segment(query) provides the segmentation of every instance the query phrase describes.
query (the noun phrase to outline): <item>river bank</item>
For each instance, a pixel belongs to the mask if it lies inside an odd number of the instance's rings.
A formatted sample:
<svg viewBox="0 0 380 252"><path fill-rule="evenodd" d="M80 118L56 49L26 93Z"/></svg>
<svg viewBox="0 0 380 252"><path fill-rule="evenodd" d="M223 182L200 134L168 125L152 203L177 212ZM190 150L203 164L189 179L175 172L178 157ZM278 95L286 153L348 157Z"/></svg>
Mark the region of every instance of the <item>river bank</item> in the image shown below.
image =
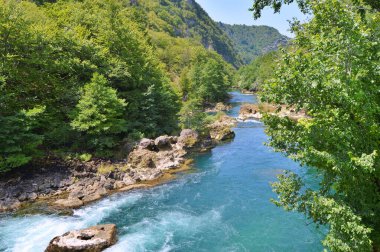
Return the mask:
<svg viewBox="0 0 380 252"><path fill-rule="evenodd" d="M215 147L211 151L196 155L191 169L177 174L176 179L154 187L137 190L126 193L120 192L75 210L71 216L60 216L56 214L44 214L20 216L0 216L0 251L10 252L17 251L31 252L44 250L52 238L71 230L81 229L100 224L115 223L118 230L118 242L106 251L110 252L129 251L271 251L279 252L288 251L323 251L321 241L324 232L318 229L300 214L285 212L271 203L269 199L275 196L269 183L276 180L276 175L286 169L295 172L305 179L309 185L317 184L317 180L312 170L303 169L296 163L273 151L263 144L268 139L264 132L264 125L257 121L239 122L233 130L236 135L233 141L226 142ZM242 103L256 103L255 97L234 92L231 101L233 107L227 114L232 117L237 117Z"/></svg>
<svg viewBox="0 0 380 252"><path fill-rule="evenodd" d="M0 212L15 212L19 214L45 212L68 214L72 213L71 209L80 207L115 193L128 191L136 189L147 188L161 184L175 178L175 173L191 169L191 156L197 153L207 151L216 146L219 142L233 138L234 134L231 130L236 120L227 116L223 116L208 126L211 135L201 136L196 132L188 129L182 131L179 136L161 136L155 139L142 139L130 152L127 159L119 161L101 160L81 161L77 159L65 160L54 157L50 157L35 163L33 167L29 167L0 177Z"/></svg>

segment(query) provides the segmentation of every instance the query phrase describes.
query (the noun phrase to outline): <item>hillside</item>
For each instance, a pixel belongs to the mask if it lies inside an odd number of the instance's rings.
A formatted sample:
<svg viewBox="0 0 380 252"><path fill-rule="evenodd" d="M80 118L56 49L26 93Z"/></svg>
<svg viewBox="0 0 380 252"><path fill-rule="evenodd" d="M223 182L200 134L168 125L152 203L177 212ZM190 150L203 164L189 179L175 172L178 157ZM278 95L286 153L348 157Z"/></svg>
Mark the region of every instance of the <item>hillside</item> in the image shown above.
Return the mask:
<svg viewBox="0 0 380 252"><path fill-rule="evenodd" d="M8 172L52 155L61 159L84 157L124 159L127 152L123 149L143 137L156 137L163 134L175 134L183 128L203 130L207 123L204 107L227 99L234 69L220 54L208 48L217 48L237 66L239 62L231 44L223 43L223 33L199 6L191 1L132 1L128 0L38 1L13 1L0 2L0 27L5 36L0 36L0 57L2 61L0 73L0 173ZM201 45L207 40L208 46Z"/></svg>
<svg viewBox="0 0 380 252"><path fill-rule="evenodd" d="M194 39L208 49L213 49L221 55L222 55L225 60L236 67L240 66L242 62L238 55L238 53L234 46L232 41L209 16L202 8L200 5L193 0L132 0L131 4L142 10L146 17L148 24L148 29L157 32L164 32L173 37L180 38L189 38Z"/></svg>
<svg viewBox="0 0 380 252"><path fill-rule="evenodd" d="M235 47L238 51L245 64L248 64L254 59L258 56L263 54L277 49L279 45L285 45L289 40L289 38L279 33L279 31L272 27L266 26L258 26L236 25L232 25L226 24L219 22L218 25L231 39L233 42Z"/></svg>

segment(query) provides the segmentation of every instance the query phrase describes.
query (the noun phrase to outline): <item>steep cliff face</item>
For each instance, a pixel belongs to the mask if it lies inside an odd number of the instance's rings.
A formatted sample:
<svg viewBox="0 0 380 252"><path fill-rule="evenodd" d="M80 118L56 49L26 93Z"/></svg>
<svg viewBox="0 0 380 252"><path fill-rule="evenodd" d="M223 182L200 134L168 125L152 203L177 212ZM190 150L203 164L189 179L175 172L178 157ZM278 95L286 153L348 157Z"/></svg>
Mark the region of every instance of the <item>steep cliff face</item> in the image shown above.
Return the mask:
<svg viewBox="0 0 380 252"><path fill-rule="evenodd" d="M218 23L218 25L229 37L233 42L235 48L239 53L245 64L248 64L257 57L263 54L267 53L271 51L277 50L279 45L285 46L289 41L291 39L279 33L279 31L272 27L266 26L258 26L236 25L230 25L222 23Z"/></svg>
<svg viewBox="0 0 380 252"><path fill-rule="evenodd" d="M165 32L174 37L197 39L205 48L214 50L224 57L224 59L236 67L239 67L242 63L238 53L235 48L232 41L209 16L202 8L200 5L193 0L132 0L133 4L138 6L147 14L147 21L149 24L149 29L160 32Z"/></svg>

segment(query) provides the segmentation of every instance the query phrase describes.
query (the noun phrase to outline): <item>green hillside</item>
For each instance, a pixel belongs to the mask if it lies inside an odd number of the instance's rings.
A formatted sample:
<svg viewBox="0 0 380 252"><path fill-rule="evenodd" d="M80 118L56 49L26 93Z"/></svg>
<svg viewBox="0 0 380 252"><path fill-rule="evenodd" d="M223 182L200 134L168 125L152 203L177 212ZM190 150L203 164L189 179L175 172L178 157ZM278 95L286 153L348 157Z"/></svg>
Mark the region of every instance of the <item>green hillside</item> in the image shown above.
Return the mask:
<svg viewBox="0 0 380 252"><path fill-rule="evenodd" d="M143 11L147 18L149 29L158 32L164 32L173 37L180 38L191 38L201 43L206 49L213 49L221 55L228 62L232 64L236 67L240 66L242 62L238 55L238 53L235 49L232 41L209 16L202 8L202 7L193 0L135 0L130 3Z"/></svg>
<svg viewBox="0 0 380 252"><path fill-rule="evenodd" d="M84 154L95 157L120 158L117 153L127 154L122 148L137 139L165 134L176 134L182 127L202 129L204 116L203 107L228 99L228 90L231 85L234 68L216 50L237 67L240 63L230 41L199 6L192 1L126 0L40 1L0 1L0 33L8 36L0 36L0 126L0 173L8 171L49 155L68 157Z"/></svg>
<svg viewBox="0 0 380 252"><path fill-rule="evenodd" d="M242 58L244 63L248 64L254 59L258 56L263 54L277 49L278 45L284 45L288 42L289 38L279 33L279 31L272 27L266 26L258 26L236 25L232 25L221 23L219 21L218 25L232 40L236 49L237 49Z"/></svg>

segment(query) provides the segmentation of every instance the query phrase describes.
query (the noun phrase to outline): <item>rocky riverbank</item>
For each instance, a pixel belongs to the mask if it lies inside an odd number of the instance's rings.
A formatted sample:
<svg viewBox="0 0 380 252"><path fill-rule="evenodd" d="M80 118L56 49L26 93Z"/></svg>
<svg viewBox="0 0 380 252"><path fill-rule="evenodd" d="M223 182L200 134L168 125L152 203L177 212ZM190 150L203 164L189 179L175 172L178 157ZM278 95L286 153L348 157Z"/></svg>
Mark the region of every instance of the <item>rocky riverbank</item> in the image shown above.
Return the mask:
<svg viewBox="0 0 380 252"><path fill-rule="evenodd" d="M225 104L221 102L220 102L216 104L207 108L206 108L205 112L209 113L213 113L229 111L232 107L230 104Z"/></svg>
<svg viewBox="0 0 380 252"><path fill-rule="evenodd" d="M272 115L276 115L280 117L287 117L293 120L297 121L302 118L307 118L308 116L305 111L296 111L295 109L289 108L285 105L280 105L278 106L270 104L264 103L260 103L262 104L245 104L241 106L239 114L238 119L243 121L251 119L260 120L266 112Z"/></svg>
<svg viewBox="0 0 380 252"><path fill-rule="evenodd" d="M210 125L210 137L200 137L197 132L190 130L183 130L179 136L161 136L155 139L142 139L129 154L127 160L115 162L100 160L95 160L87 162L83 162L76 160L65 161L57 158L52 158L45 160L35 168L0 178L0 212L7 212L19 210L34 209L34 205L41 206L49 211L69 213L68 209L77 208L106 196L115 192L126 191L134 189L150 187L156 185L173 178L173 173L189 169L190 162L189 153L205 151L214 147L217 142L233 138L234 134L231 129L234 125L234 119L224 116L217 121Z"/></svg>

